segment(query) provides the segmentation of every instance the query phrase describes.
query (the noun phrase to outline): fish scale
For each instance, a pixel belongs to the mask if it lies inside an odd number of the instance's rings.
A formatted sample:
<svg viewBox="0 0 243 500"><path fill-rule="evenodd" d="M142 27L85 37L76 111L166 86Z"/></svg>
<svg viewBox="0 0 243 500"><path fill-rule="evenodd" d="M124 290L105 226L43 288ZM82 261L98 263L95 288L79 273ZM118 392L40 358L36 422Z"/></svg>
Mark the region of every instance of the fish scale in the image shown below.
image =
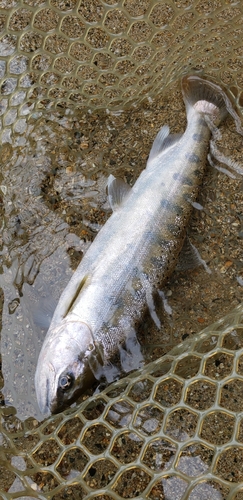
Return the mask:
<svg viewBox="0 0 243 500"><path fill-rule="evenodd" d="M204 116L208 114L216 126L225 115L225 106L220 87L195 76L188 76L182 80L182 89L187 111L188 124L184 135L170 135L168 126L162 127L154 141L146 167L132 188L111 176L108 180L108 195L113 209L113 213L96 237L61 296L39 356L35 380L38 401L41 411L60 411L75 400L95 379L103 375L110 379L112 358L117 354L129 365L130 361L125 360L123 345L127 345L128 351L135 350L138 361L142 359L136 339L136 327L147 308L157 326L160 326L153 299L154 293L164 285L174 269L185 238L193 203L196 199L200 183L203 175L211 132Z"/></svg>

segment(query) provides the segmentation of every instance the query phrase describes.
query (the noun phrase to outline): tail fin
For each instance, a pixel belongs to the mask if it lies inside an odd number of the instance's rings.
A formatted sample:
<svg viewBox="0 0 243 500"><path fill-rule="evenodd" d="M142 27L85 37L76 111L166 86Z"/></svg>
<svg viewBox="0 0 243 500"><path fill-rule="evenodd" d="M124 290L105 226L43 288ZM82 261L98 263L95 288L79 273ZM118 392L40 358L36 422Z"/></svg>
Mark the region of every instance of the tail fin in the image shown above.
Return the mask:
<svg viewBox="0 0 243 500"><path fill-rule="evenodd" d="M226 107L227 97L222 89L217 85L209 81L196 76L187 76L183 78L181 83L183 96L187 111L188 116L192 108L198 112L201 113L210 115L213 121L217 125L227 116L227 111Z"/></svg>

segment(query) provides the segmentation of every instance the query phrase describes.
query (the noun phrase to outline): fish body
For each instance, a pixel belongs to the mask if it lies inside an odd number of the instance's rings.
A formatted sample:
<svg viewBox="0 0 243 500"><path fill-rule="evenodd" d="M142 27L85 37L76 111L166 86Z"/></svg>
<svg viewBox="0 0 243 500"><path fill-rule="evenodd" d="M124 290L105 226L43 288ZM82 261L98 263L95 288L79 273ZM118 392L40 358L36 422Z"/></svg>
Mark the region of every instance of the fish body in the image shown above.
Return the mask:
<svg viewBox="0 0 243 500"><path fill-rule="evenodd" d="M182 89L187 111L188 124L185 133L180 136L171 136L167 125L162 128L155 139L146 166L132 188L110 176L108 183L108 194L114 211L87 251L73 276L61 296L45 339L39 356L35 379L37 397L41 412L58 412L73 402L92 382L102 366L107 365L112 358L129 340L133 339L137 324L148 307L152 317L158 323L153 301L153 294L162 287L175 268L178 256L182 248L192 208L192 204L196 199L200 183L203 175L211 132L205 116L218 125L226 113L221 89L215 85L200 78L191 76L183 78Z"/></svg>

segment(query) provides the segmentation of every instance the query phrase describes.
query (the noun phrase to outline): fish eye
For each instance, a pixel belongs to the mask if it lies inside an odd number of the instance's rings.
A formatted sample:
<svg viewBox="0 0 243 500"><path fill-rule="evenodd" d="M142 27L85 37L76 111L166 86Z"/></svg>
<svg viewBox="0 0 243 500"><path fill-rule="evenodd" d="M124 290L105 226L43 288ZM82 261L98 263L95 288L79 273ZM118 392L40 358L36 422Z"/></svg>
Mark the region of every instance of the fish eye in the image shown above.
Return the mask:
<svg viewBox="0 0 243 500"><path fill-rule="evenodd" d="M68 390L72 385L73 381L73 376L70 374L61 375L61 376L59 380L59 384L60 388L64 391Z"/></svg>

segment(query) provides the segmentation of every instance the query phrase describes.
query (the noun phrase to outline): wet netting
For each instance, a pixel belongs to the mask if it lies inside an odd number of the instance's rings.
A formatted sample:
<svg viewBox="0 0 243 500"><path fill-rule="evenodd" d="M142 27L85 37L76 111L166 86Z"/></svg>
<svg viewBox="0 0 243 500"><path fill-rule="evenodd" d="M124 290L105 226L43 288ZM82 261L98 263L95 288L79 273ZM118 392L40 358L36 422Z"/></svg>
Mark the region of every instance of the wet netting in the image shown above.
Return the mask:
<svg viewBox="0 0 243 500"><path fill-rule="evenodd" d="M122 498L167 499L228 499L241 500L243 491L243 306L238 306L231 314L207 328L198 335L173 349L169 354L147 365L143 370L112 384L102 392L89 398L78 407L56 416L52 417L40 424L33 418L20 422L10 411L1 430L0 487L3 482L6 490L1 492L1 499L30 498L118 500Z"/></svg>
<svg viewBox="0 0 243 500"><path fill-rule="evenodd" d="M124 148L131 167L125 169L126 177L133 180L137 160L144 166L149 149L142 150L143 143L148 149L154 135L153 126L161 112L165 120L168 109L167 102L156 111L153 103L186 73L201 74L226 88L240 114L243 103L243 2L227 0L122 0L0 0L0 138L1 142L0 215L8 221L8 231L3 232L3 251L1 255L1 275L5 273L7 285L0 288L0 313L4 310L3 294L11 320L22 326L25 311L21 299L25 286L34 284L41 263L58 248L62 259L61 240L75 237L68 235L68 224L76 224L76 211L68 211L63 203L70 199L79 211L80 193L85 193L82 209L86 216L78 237L97 231L105 221L84 190L92 191L94 183L98 181L98 187L99 209L105 202L105 180L97 159L105 164L108 145L111 151L109 173L116 172L115 165L122 169L116 154ZM234 295L226 281L233 311L222 319L181 343L162 357L86 399L79 406L40 422L32 416L19 419L12 400L0 398L0 499L71 499L116 500L136 498L154 500L243 500L243 305L233 308L238 303L243 280L238 277L238 292ZM2 353L6 350L10 376L5 377L5 386L13 378L16 394L26 391L26 380L19 376L9 359L15 358L21 368L23 348L34 359L28 343L23 337L24 326L20 336L15 332L10 344L2 341ZM230 249L229 227L238 232L238 219L242 221L242 211L236 201L241 198L237 192L215 216L216 223L229 208L229 217L216 233L215 247L222 245L218 235L227 235ZM232 258L213 257L223 276L233 272L234 262L238 276L242 267L242 230L237 235L238 245ZM136 141L131 142L131 135L140 119L139 111L144 105L147 114L143 123L140 150L136 150ZM203 322L203 311L217 306L207 296L206 286L198 322ZM103 112L108 116L104 130L98 125ZM242 138L232 149L241 158ZM33 381L33 373L29 365L22 374ZM113 131L122 124L123 142ZM188 326L185 319L185 338L196 330ZM149 139L144 132L146 119L150 119ZM215 296L221 292L221 281L215 282ZM130 117L123 122L120 113L127 109ZM210 224L214 216L208 209L205 219ZM34 256L37 249L42 254L35 266ZM42 195L45 201L37 211L36 204ZM3 313L3 326L6 332L9 326ZM209 181L210 194L214 192L214 181ZM40 241L48 233L48 246ZM73 253L83 253L78 243ZM35 163L31 152L35 147L37 152ZM57 157L63 171L53 163ZM80 122L85 130L78 137ZM47 135L45 146L38 139ZM65 213L65 223L57 218ZM0 371L0 391L4 383ZM237 223L232 217L238 209ZM55 274L63 274L61 265ZM82 173L75 169L77 160ZM18 243L11 244L13 234ZM21 247L28 257L22 258ZM199 232L204 230L203 218ZM19 212L12 211L15 203Z"/></svg>
<svg viewBox="0 0 243 500"><path fill-rule="evenodd" d="M242 105L242 69L243 7L241 1L205 0L193 1L189 0L159 1L139 0L109 1L93 0L19 0L1 0L0 11L0 47L1 119L4 136L10 134L10 125L17 131L22 128L21 120L32 111L50 107L79 107L119 109L132 102L138 102L146 96L152 98L172 81L179 79L183 74L200 70L226 85L236 97L238 103Z"/></svg>

